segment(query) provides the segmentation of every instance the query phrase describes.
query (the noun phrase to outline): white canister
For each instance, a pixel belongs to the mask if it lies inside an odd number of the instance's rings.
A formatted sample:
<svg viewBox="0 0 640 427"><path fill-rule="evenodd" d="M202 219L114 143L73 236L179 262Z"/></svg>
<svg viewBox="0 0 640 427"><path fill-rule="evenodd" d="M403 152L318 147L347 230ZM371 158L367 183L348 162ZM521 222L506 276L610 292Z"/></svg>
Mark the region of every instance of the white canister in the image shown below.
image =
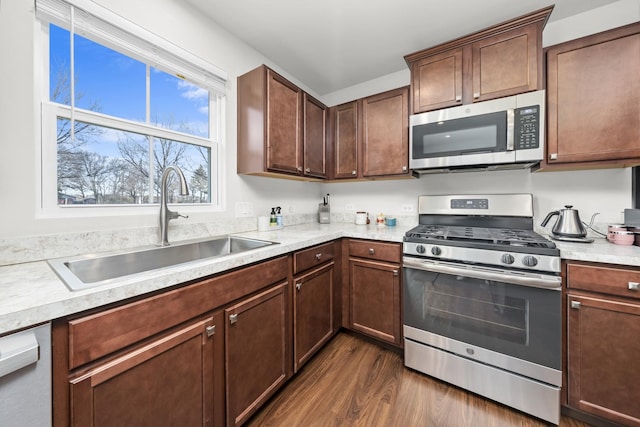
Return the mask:
<svg viewBox="0 0 640 427"><path fill-rule="evenodd" d="M355 224L358 225L366 225L367 223L367 213L365 212L356 212L355 219Z"/></svg>
<svg viewBox="0 0 640 427"><path fill-rule="evenodd" d="M258 231L269 231L270 227L270 217L268 216L259 216L258 219Z"/></svg>

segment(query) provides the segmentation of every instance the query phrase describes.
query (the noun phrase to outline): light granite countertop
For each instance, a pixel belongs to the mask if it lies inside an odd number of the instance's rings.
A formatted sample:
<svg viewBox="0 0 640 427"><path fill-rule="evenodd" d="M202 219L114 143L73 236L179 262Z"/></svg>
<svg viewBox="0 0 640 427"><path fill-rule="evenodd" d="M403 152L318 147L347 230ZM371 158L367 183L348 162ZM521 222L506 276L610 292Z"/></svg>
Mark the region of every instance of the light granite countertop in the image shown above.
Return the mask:
<svg viewBox="0 0 640 427"><path fill-rule="evenodd" d="M224 257L191 262L164 269L152 271L127 277L112 283L84 290L71 292L44 260L0 267L0 334L20 329L93 308L116 302L261 261L325 242L344 237L396 242L402 242L403 234L413 226L384 227L356 225L348 223L337 223L327 224L307 223L273 231L262 232L254 231L234 234L236 235L278 242L278 244ZM562 258L576 260L640 266L640 246L616 246L603 239L597 239L593 244L555 242L561 251Z"/></svg>

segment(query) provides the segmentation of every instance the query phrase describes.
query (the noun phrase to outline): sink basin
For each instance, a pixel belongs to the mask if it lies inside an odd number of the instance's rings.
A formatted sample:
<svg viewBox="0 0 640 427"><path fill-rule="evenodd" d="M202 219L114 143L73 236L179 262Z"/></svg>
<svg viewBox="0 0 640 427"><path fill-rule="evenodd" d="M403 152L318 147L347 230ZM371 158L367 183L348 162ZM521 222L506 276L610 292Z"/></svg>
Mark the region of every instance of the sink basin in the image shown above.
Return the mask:
<svg viewBox="0 0 640 427"><path fill-rule="evenodd" d="M109 283L118 278L170 267L180 264L206 259L221 257L275 244L276 242L232 236L223 236L211 239L167 246L160 246L107 255L93 254L75 257L48 260L49 264L70 290L75 291Z"/></svg>

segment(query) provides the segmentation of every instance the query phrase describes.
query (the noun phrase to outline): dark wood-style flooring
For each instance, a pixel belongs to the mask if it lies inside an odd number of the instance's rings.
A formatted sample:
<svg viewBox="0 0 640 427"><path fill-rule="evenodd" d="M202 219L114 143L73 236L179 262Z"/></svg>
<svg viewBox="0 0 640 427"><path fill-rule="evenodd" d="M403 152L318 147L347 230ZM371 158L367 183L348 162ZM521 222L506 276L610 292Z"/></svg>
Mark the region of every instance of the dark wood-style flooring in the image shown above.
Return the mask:
<svg viewBox="0 0 640 427"><path fill-rule="evenodd" d="M262 426L367 426L394 426L411 427L415 426L460 427L508 427L517 426L536 427L553 425L527 415L404 367L401 355L346 333L340 333L245 425L253 427ZM588 427L588 424L563 416L560 427Z"/></svg>

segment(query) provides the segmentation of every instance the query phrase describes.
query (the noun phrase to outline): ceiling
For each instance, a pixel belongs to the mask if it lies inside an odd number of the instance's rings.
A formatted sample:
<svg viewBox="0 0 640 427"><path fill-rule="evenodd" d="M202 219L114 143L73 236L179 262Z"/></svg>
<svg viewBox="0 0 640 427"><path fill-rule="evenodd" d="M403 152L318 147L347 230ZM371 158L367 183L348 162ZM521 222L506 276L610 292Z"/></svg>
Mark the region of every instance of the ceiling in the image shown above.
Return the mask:
<svg viewBox="0 0 640 427"><path fill-rule="evenodd" d="M366 81L406 69L403 56L477 31L553 4L552 0L312 0L186 0L222 27L245 42L321 96ZM557 0L549 22L580 13L617 0Z"/></svg>

